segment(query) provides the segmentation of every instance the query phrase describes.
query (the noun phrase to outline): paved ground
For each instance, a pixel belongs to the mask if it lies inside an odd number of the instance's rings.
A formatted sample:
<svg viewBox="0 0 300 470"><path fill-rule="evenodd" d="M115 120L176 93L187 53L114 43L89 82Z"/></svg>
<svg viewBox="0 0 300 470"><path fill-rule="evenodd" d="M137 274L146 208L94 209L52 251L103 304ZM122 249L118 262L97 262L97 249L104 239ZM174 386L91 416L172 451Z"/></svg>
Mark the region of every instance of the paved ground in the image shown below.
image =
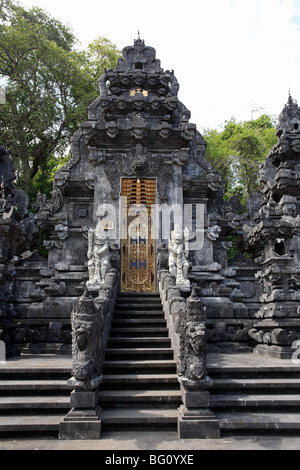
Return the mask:
<svg viewBox="0 0 300 470"><path fill-rule="evenodd" d="M188 451L211 450L300 450L300 437L270 437L266 438L262 436L253 437L227 438L216 440L178 440L176 433L147 432L143 433L139 432L138 435L121 433L105 433L100 441L62 441L54 439L29 440L2 439L0 443L0 450L89 450L116 451L137 451L141 450L152 451L166 451L169 455L173 451L182 451L186 454Z"/></svg>

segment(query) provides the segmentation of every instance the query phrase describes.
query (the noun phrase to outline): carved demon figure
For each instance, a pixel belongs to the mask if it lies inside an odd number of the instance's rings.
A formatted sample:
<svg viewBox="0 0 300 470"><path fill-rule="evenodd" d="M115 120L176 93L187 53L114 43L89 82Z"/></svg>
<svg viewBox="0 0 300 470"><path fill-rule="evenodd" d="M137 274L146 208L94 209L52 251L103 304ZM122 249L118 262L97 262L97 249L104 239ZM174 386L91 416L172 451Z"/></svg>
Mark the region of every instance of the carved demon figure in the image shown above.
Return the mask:
<svg viewBox="0 0 300 470"><path fill-rule="evenodd" d="M188 322L186 326L186 334L188 342L194 353L198 355L204 350L206 342L206 328L203 322L200 323Z"/></svg>

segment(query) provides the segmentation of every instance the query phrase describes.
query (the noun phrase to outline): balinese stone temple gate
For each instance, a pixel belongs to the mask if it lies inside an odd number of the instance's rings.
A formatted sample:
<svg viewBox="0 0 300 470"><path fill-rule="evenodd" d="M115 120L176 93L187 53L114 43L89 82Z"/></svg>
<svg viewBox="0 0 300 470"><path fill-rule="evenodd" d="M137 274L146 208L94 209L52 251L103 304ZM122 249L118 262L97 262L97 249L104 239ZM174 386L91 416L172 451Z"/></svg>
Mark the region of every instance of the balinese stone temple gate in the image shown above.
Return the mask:
<svg viewBox="0 0 300 470"><path fill-rule="evenodd" d="M218 438L223 429L300 429L299 379L293 377L300 369L292 360L300 333L300 109L290 96L279 118L278 141L262 167L260 191L250 197L246 214L240 214L235 199L224 203L221 176L205 161L206 143L190 119L190 113L178 98L179 86L173 71L163 71L154 49L139 39L125 48L116 68L105 72L99 80L100 96L89 106L87 118L71 141L71 160L55 174L51 200L40 194L35 204L36 216L28 212L28 196L12 184L15 176L12 161L2 146L0 160L2 179L0 218L1 294L0 339L5 346L7 358L55 355L72 355L69 380L65 380L68 400L54 427L62 439L100 438L104 425L165 426L177 425L180 438ZM44 245L50 254L46 260L34 250L34 234L40 228L48 235ZM229 263L227 253L231 246L228 237L235 230L240 236L239 253ZM245 356L268 361L268 368L243 368ZM236 369L221 367L224 356L238 362ZM240 395L245 389L259 393L259 398ZM5 384L1 384L2 396L9 421L9 407L5 401ZM215 370L207 366L207 357L216 357ZM9 359L3 368L7 378L10 371ZM42 421L45 412L40 412L42 429L48 427ZM0 431L11 429L8 424L0 425Z"/></svg>

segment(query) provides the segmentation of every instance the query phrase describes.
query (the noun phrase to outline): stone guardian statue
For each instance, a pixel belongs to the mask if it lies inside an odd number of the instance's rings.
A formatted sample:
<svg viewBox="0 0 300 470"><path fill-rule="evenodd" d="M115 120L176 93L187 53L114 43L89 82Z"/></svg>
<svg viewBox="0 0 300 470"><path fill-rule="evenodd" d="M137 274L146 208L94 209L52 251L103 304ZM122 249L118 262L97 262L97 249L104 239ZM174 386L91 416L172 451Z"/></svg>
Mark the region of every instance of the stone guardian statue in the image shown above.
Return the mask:
<svg viewBox="0 0 300 470"><path fill-rule="evenodd" d="M186 258L188 255L187 240L188 242L188 231L187 229L183 232L178 224L176 223L172 232L171 230L171 239L169 242L169 269L171 273L176 277L176 284L179 285L189 286L190 282L188 279L188 275L189 263Z"/></svg>
<svg viewBox="0 0 300 470"><path fill-rule="evenodd" d="M92 286L96 285L103 284L105 280L105 276L109 270L110 264L109 260L110 256L109 251L108 237L104 237L103 230L101 225L101 221L99 221L95 229L90 228L88 234L88 260L89 280L87 284L88 286Z"/></svg>

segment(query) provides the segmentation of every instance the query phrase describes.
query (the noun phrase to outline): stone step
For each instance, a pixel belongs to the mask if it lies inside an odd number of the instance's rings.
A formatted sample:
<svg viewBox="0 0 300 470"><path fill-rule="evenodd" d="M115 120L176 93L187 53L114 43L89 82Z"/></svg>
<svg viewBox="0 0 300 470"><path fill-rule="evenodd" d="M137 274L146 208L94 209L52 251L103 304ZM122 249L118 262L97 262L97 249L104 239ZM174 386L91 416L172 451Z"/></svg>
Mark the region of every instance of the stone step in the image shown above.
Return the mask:
<svg viewBox="0 0 300 470"><path fill-rule="evenodd" d="M70 392L72 390L68 384L67 385L67 380L37 380L34 378L31 380L0 380L0 391L33 391L56 390L65 390Z"/></svg>
<svg viewBox="0 0 300 470"><path fill-rule="evenodd" d="M244 379L253 378L277 378L284 377L288 378L300 376L300 365L295 365L289 360L280 360L281 364L272 362L268 365L263 364L258 366L254 366L249 364L233 365L224 364L214 365L208 364L207 370L210 377L214 379L240 378Z"/></svg>
<svg viewBox="0 0 300 470"><path fill-rule="evenodd" d="M210 396L211 407L215 408L226 407L253 407L296 407L300 407L300 395L296 394L285 394L281 395L267 394L243 394L231 395L233 394L223 395L216 394Z"/></svg>
<svg viewBox="0 0 300 470"><path fill-rule="evenodd" d="M70 396L36 396L20 396L0 397L0 410L28 409L58 409L70 409Z"/></svg>
<svg viewBox="0 0 300 470"><path fill-rule="evenodd" d="M113 385L114 384L118 385L129 384L129 385L133 383L138 384L147 384L151 385L158 384L172 384L172 386L177 385L179 386L178 378L177 374L105 374L103 378L103 384L109 384Z"/></svg>
<svg viewBox="0 0 300 470"><path fill-rule="evenodd" d="M70 330L71 326L71 324L70 317L62 317L58 319L56 316L54 316L47 318L32 318L29 316L25 317L27 318L22 318L14 317L14 321L17 323L21 323L25 325L27 325L33 328L40 328L43 326L47 326L47 328L49 327L49 323L59 321L62 325L62 327L67 329ZM58 348L56 352L56 353L60 353L60 348ZM67 343L57 343L63 345Z"/></svg>
<svg viewBox="0 0 300 470"><path fill-rule="evenodd" d="M143 426L152 425L172 425L177 426L178 411L177 409L155 408L146 408L124 408L120 409L112 408L103 409L101 418L104 425L122 425L126 426L131 425L139 425Z"/></svg>
<svg viewBox="0 0 300 470"><path fill-rule="evenodd" d="M151 336L152 337L168 337L169 335L168 329L165 326L164 328L160 327L147 327L141 326L140 328L134 327L128 328L116 327L112 327L110 331L110 338L118 337L122 336L123 337L137 337L142 338Z"/></svg>
<svg viewBox="0 0 300 470"><path fill-rule="evenodd" d="M22 367L13 367L9 368L9 366L5 367L0 367L0 380L31 380L31 378L34 380L42 380L52 381L50 380L66 381L70 378L71 372L71 367L67 369L63 370L52 368L34 368L28 367L27 369Z"/></svg>
<svg viewBox="0 0 300 470"><path fill-rule="evenodd" d="M131 302L123 303L117 302L115 306L116 310L141 310L139 311L148 310L157 310L162 311L162 307L160 302L139 302L141 303Z"/></svg>
<svg viewBox="0 0 300 470"><path fill-rule="evenodd" d="M159 403L161 405L165 403L179 405L182 399L181 392L180 390L105 390L101 391L100 389L99 398L100 407L106 403L114 403L118 405L125 403L136 404L143 402L151 403L150 402L155 404Z"/></svg>
<svg viewBox="0 0 300 470"><path fill-rule="evenodd" d="M114 315L114 319L116 318L120 319L131 318L137 318L141 319L150 318L156 319L154 318L163 319L164 319L164 315L163 311L155 310L145 310L141 311L137 310L115 310Z"/></svg>
<svg viewBox="0 0 300 470"><path fill-rule="evenodd" d="M42 343L25 343L17 344L22 354L30 355L33 354L41 354L46 355L44 354L51 355L59 353L61 355L65 355L67 356L72 354L72 345L63 343L50 343L44 342ZM48 321L47 326L48 328L49 323Z"/></svg>
<svg viewBox="0 0 300 470"><path fill-rule="evenodd" d="M131 298L127 297L119 298L119 296L116 300L116 305L123 305L121 306L128 305L137 305L138 307L148 305L159 307L161 307L162 306L160 298L154 298L156 297L150 298L143 297L139 298Z"/></svg>
<svg viewBox="0 0 300 470"><path fill-rule="evenodd" d="M103 380L101 387L102 390L124 390L128 389L133 390L151 390L155 389L164 390L179 390L180 386L177 374L160 374L110 374L104 375Z"/></svg>
<svg viewBox="0 0 300 470"><path fill-rule="evenodd" d="M52 414L26 415L18 414L19 415L0 416L0 432L10 433L21 432L36 432L40 433L51 432L58 432L59 428L59 424L63 419L66 414L61 412L54 415Z"/></svg>
<svg viewBox="0 0 300 470"><path fill-rule="evenodd" d="M143 345L143 347L159 348L162 347L164 348L171 347L171 341L169 337L164 338L156 337L143 337L143 340L139 337L118 337L114 338L108 338L108 348L124 347L133 347L137 345Z"/></svg>
<svg viewBox="0 0 300 470"><path fill-rule="evenodd" d="M112 323L112 327L114 328L118 326L116 325L120 325L125 328L131 327L136 327L136 325L140 325L141 328L144 328L154 326L160 328L162 327L166 327L166 320L162 318L163 319L149 318L142 319L140 318L131 318L117 319L113 318Z"/></svg>
<svg viewBox="0 0 300 470"><path fill-rule="evenodd" d="M144 359L151 357L153 360L164 359L173 359L173 350L170 348L122 348L114 349L110 348L106 350L106 356L105 356L107 360L115 359L130 358L139 358L139 360Z"/></svg>
<svg viewBox="0 0 300 470"><path fill-rule="evenodd" d="M119 293L117 298L117 302L131 302L135 303L140 302L161 302L160 295L156 293L150 294L138 294L140 293L135 294Z"/></svg>
<svg viewBox="0 0 300 470"><path fill-rule="evenodd" d="M136 373L145 374L170 373L176 373L176 362L173 360L125 360L111 361L105 360L103 364L103 372L104 374L108 373L110 375L113 373L120 374L124 374L124 372L128 372L130 374Z"/></svg>
<svg viewBox="0 0 300 470"><path fill-rule="evenodd" d="M258 431L287 431L300 430L300 413L285 413L276 411L276 413L257 412L235 413L216 413L216 416L220 424L221 431L230 431L236 433L243 431L253 432Z"/></svg>
<svg viewBox="0 0 300 470"><path fill-rule="evenodd" d="M248 389L254 389L252 390L261 389L271 389L275 391L277 389L284 389L285 391L289 389L300 389L300 378L238 378L216 379L213 380L213 385L211 390L217 391L218 390L239 389L243 390Z"/></svg>
<svg viewBox="0 0 300 470"><path fill-rule="evenodd" d="M158 297L159 299L160 295L159 292L148 292L144 293L134 292L119 292L118 297L119 298L126 297L137 298L135 297L149 298L153 298Z"/></svg>

